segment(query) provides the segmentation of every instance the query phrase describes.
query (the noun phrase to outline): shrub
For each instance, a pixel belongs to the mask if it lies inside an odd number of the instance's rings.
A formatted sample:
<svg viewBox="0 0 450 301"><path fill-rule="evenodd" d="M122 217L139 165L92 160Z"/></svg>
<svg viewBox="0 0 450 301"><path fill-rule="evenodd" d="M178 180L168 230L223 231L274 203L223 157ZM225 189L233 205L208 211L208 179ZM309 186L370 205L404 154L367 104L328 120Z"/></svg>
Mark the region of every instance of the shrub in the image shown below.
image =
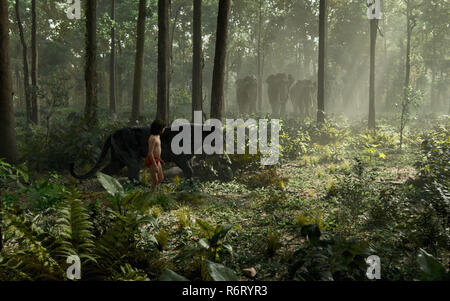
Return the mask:
<svg viewBox="0 0 450 301"><path fill-rule="evenodd" d="M367 267L365 260L372 253L366 243L353 239L346 239L336 236L332 236L328 235L327 239L322 239L323 234L316 224L312 223L302 227L300 231L300 236L307 240L292 256L292 262L289 268L289 280L296 280L306 281L317 280L364 280Z"/></svg>
<svg viewBox="0 0 450 301"><path fill-rule="evenodd" d="M242 176L241 181L245 184L251 189L259 188L272 187L280 188L280 189L284 188L289 178L284 177L279 174L275 168L267 168L269 169L264 169L256 173L252 174L247 174Z"/></svg>

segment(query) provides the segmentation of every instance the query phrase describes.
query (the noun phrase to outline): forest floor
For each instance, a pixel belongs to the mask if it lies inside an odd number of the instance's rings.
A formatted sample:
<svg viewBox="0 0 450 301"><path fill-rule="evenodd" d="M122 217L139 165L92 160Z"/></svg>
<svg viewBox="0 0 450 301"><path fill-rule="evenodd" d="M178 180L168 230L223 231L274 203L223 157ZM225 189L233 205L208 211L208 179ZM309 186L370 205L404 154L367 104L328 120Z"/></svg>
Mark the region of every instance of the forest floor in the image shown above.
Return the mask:
<svg viewBox="0 0 450 301"><path fill-rule="evenodd" d="M44 231L59 236L54 226L60 219L57 207L67 199L79 199L89 212L96 238L105 245L102 235L110 231L114 235L124 235L124 241L137 243L122 250L117 268L106 268L111 274L107 279L158 279L164 269L168 268L191 280L209 279L204 272L204 259L218 262L234 271L241 280L364 280L367 266L364 260L371 254L381 257L382 280L410 280L437 277L443 273L439 265L434 263L435 258L446 267L450 261L448 199L448 146L450 141L446 123L438 122L426 128L416 127L410 130L402 151L398 147L398 134L393 126L384 125L375 132L370 132L359 126L328 125L321 129L308 126L303 134L296 124L286 125L286 130L280 133L280 143L283 149L279 164L273 167L261 167L257 156L232 157L226 160L221 156L212 156L203 161L196 158L198 173L193 183L177 176L167 178L156 193L150 193L147 170L140 171L144 186L134 186L124 177L117 177L124 194L120 197L114 196L115 182L103 183L97 179L79 181L66 174L30 172L36 183L3 194L3 203L7 206L19 204L28 210L27 216ZM133 215L128 225L123 205L127 202L145 202L143 214ZM429 260L437 270L428 275L420 274L424 268L416 255L426 249ZM14 254L21 249L12 231L7 237L4 252ZM142 216L154 218L153 222L137 227L131 225ZM223 165L224 161L231 162L234 175L223 177ZM138 262L129 254L152 257L146 263ZM122 218L130 233L123 229L114 232ZM428 139L431 143L429 148L423 146ZM166 171L174 165L167 164Z"/></svg>
<svg viewBox="0 0 450 301"><path fill-rule="evenodd" d="M233 247L233 256L225 259L227 266L237 270L252 268L257 272L256 277L247 277L241 274L241 280L285 280L288 274L287 267L293 253L302 242L299 238L298 218L302 216L316 217L324 230L336 228L333 224L333 216L340 207L328 195L329 191L334 188L341 179L347 176L351 170L353 158L368 156L366 151L348 153L346 158L340 158L341 163L330 163L311 164L303 159L286 162L277 168L277 173L284 183L275 189L271 187L250 188L237 178L229 182L213 181L202 182L196 178L196 191L186 200L185 194L177 195L178 188L181 184L179 178L167 179L160 189L166 193L172 194L177 205L170 210L159 210L160 226L168 232L168 241L164 251L164 258L171 263L182 248L191 241L197 242L202 234L196 229L195 220L200 219L214 225L228 224L239 226L230 232L226 242ZM406 154L394 152L384 158L376 157L370 163L370 173L378 187L385 187L401 185L407 181L415 178L416 174L414 154ZM107 194L95 178L78 185L79 190L92 190L84 196L86 203L98 201L98 197L106 198ZM187 213L190 220L188 224L181 226L180 212ZM369 235L365 232L353 231L352 235L365 240ZM185 266L180 269L189 274L191 266ZM343 234L350 235L351 230L341 229ZM120 182L127 183L126 178L122 177Z"/></svg>

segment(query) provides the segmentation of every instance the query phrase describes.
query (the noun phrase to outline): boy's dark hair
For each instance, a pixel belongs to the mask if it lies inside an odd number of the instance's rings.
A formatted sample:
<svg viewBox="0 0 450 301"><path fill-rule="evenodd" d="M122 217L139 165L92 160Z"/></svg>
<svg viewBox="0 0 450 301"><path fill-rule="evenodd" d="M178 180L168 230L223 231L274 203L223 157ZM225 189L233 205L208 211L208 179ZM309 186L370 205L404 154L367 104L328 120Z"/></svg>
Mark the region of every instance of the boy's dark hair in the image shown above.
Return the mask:
<svg viewBox="0 0 450 301"><path fill-rule="evenodd" d="M150 132L151 135L160 135L163 130L165 126L164 122L161 120L157 119L153 121L151 125Z"/></svg>

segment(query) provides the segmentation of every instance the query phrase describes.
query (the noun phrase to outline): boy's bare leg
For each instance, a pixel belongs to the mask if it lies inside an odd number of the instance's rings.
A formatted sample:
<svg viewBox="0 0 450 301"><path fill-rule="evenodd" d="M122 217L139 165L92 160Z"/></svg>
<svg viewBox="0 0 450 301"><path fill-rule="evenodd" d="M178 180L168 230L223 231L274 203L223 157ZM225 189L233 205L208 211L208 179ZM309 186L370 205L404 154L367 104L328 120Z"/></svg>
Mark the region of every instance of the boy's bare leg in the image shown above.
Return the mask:
<svg viewBox="0 0 450 301"><path fill-rule="evenodd" d="M164 177L161 164L158 164L158 184L161 184L163 182L164 178Z"/></svg>
<svg viewBox="0 0 450 301"><path fill-rule="evenodd" d="M151 168L150 166L150 174L152 182L151 191L155 190L155 189L159 183L159 181L158 170L156 169L152 166Z"/></svg>

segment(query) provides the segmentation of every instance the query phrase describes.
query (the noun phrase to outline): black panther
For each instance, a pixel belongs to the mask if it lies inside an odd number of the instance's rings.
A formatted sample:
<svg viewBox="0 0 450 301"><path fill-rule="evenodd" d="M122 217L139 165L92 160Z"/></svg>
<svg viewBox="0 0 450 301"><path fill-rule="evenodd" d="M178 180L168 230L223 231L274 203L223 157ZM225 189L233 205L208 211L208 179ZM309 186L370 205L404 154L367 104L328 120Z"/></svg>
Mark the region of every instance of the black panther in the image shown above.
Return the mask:
<svg viewBox="0 0 450 301"><path fill-rule="evenodd" d="M96 173L100 170L110 149L111 157L109 164L101 170L104 173L110 175L117 174L125 165L128 169L128 177L131 181L135 181L139 182L139 171L144 167L143 160L148 155L148 141L150 134L150 127L127 127L118 130L108 137L103 147L100 157L94 167L87 173L83 175L76 174L74 168L74 164L70 164L70 172L72 176L78 179L86 179L94 177ZM192 154L183 154L177 155L172 152L171 147L171 141L182 129L175 131L170 128L165 128L164 132L161 136L161 146L162 152L161 157L164 162L172 162L181 168L186 178L190 179L193 175L192 162L194 154L194 143L191 141ZM202 129L202 140L215 130L212 126L211 130ZM194 137L194 127L203 127L199 125L190 124L191 130L191 140Z"/></svg>

